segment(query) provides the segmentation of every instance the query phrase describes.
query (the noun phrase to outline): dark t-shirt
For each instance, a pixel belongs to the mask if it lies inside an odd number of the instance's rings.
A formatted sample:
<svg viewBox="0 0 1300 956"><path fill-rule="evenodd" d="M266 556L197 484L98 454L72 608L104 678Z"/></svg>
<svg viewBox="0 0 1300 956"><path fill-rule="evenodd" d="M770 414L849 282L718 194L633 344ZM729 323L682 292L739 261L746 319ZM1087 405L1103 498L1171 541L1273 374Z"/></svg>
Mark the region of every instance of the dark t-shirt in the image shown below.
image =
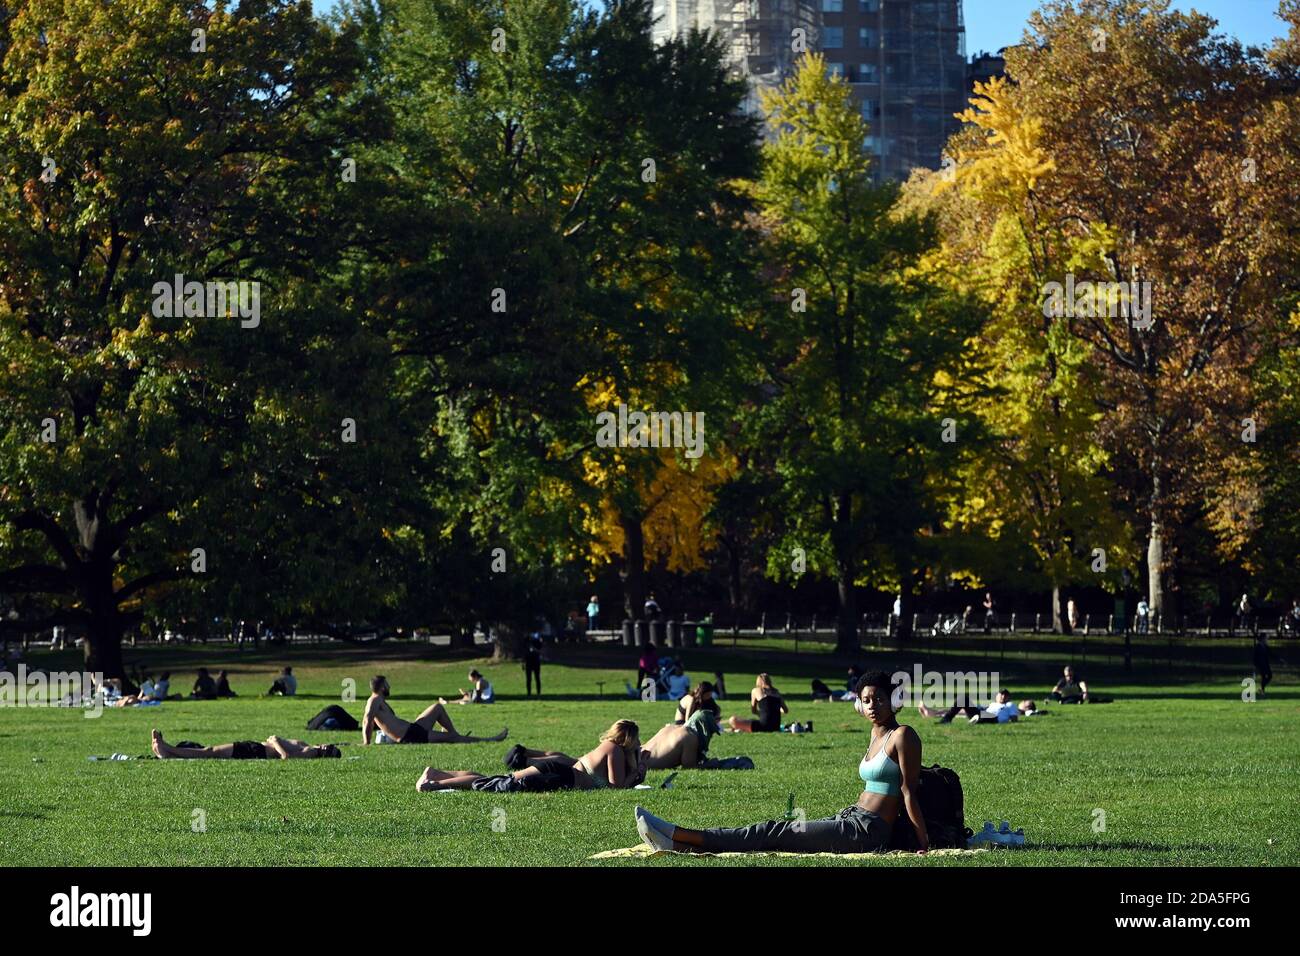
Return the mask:
<svg viewBox="0 0 1300 956"><path fill-rule="evenodd" d="M216 696L216 684L210 676L204 676L197 679L194 685L194 693L200 696Z"/></svg>

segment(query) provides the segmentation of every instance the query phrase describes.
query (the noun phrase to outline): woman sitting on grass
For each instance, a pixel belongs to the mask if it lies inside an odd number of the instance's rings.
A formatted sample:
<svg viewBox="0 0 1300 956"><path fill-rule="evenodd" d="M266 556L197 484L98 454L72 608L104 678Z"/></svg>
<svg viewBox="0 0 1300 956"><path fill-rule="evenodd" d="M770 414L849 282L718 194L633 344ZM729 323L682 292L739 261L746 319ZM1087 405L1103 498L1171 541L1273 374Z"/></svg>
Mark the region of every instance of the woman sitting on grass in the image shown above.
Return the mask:
<svg viewBox="0 0 1300 956"><path fill-rule="evenodd" d="M757 719L743 719L733 715L729 720L730 727L733 731L750 733L761 732L776 732L780 730L781 714L790 712L782 696L772 683L767 673L757 675L756 684L750 695L751 712L757 715Z"/></svg>
<svg viewBox="0 0 1300 956"><path fill-rule="evenodd" d="M167 744L157 729L152 731L152 751L160 759L284 759L341 758L341 750L334 744L310 745L301 740L287 739L274 735L267 738L265 742L243 741L206 747L178 747Z"/></svg>
<svg viewBox="0 0 1300 956"><path fill-rule="evenodd" d="M639 737L639 727L634 721L623 719L615 722L601 737L597 747L577 759L558 752L532 751L519 747L512 749L511 754L522 756L527 766L508 775L488 776L469 771L444 771L428 767L417 781L417 790L424 792L446 789L513 791L520 790L600 789L607 788L625 789L633 787L644 779L646 767Z"/></svg>
<svg viewBox="0 0 1300 956"><path fill-rule="evenodd" d="M680 697L677 704L675 723L679 725L685 724L690 717L699 710L711 711L715 717L720 718L721 712L720 707L714 698L714 685L707 681L702 681L690 692Z"/></svg>
<svg viewBox="0 0 1300 956"><path fill-rule="evenodd" d="M917 836L920 852L928 850L929 840L919 801L919 779L922 757L921 740L914 730L898 723L891 697L895 689L888 674L878 672L864 676L854 708L873 724L868 750L857 769L865 787L856 804L833 817L811 821L769 821L739 828L687 829L662 820L640 807L635 810L637 828L644 842L658 850L690 852L754 852L763 851L856 853L886 850L900 810L905 809Z"/></svg>

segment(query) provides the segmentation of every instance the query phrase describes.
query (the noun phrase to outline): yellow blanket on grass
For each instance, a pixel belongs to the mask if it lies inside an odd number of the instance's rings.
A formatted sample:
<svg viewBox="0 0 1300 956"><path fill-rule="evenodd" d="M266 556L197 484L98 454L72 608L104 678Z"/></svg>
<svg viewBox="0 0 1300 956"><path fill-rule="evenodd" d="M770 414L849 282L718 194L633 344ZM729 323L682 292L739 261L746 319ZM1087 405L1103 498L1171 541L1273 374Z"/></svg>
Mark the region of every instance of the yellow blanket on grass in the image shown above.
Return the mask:
<svg viewBox="0 0 1300 956"><path fill-rule="evenodd" d="M643 858L665 855L736 857L769 856L798 857L824 857L840 859L876 859L882 857L905 856L917 855L909 851L897 850L884 853L833 853L829 852L809 853L797 853L782 851L762 851L754 853L723 852L719 853L678 853L674 851L659 851L643 843L633 847L603 851L593 855L588 859ZM989 852L988 848L967 849L948 848L929 850L927 856L960 856L980 854Z"/></svg>

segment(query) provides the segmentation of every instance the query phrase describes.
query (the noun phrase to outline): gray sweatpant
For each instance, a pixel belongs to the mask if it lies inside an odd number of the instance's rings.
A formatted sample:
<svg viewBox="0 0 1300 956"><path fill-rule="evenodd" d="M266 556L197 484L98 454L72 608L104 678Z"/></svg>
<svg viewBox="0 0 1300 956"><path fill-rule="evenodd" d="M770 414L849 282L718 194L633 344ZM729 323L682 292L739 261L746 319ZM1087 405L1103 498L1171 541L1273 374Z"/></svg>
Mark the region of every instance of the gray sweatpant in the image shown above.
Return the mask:
<svg viewBox="0 0 1300 956"><path fill-rule="evenodd" d="M703 830L704 840L699 849L705 852L750 852L770 850L803 853L829 852L838 853L856 853L881 851L887 848L893 826L876 814L854 806L844 809L835 817L806 821L768 821L738 828L716 828Z"/></svg>

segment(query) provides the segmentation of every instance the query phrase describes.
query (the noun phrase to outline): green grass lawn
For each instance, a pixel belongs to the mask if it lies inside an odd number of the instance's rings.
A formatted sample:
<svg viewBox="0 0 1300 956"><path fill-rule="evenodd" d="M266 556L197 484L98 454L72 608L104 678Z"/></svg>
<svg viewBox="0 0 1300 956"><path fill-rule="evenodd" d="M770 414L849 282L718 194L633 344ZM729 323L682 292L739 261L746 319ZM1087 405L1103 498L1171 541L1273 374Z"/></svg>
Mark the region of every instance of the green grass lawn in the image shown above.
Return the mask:
<svg viewBox="0 0 1300 956"><path fill-rule="evenodd" d="M683 771L671 790L533 794L417 794L414 781L426 765L499 774L507 744L360 747L358 734L305 732L306 719L339 696L344 679L356 680L360 701L345 705L359 718L369 675L382 670L393 684L395 710L409 719L440 694L451 698L463 684L471 659L418 661L419 650L297 650L248 655L189 648L128 655L173 670L173 690L187 690L197 663L228 667L239 700L168 703L158 708L108 710L95 720L65 709L0 707L0 847L7 865L719 865L735 860L679 857L588 862L593 852L638 844L632 809L639 801L664 818L689 826L738 825L783 815L790 793L811 820L855 801L868 724L847 704L807 703L809 675L835 681L842 669L811 657L776 656L762 664L792 700L792 719L815 720L813 735L719 735L712 755L750 754L755 772ZM1050 714L1011 725L938 725L907 711L901 716L922 734L925 762L953 767L964 781L967 826L1005 819L1025 830L1029 848L963 858L885 857L889 865L1296 865L1299 861L1300 691L1293 676L1282 675L1265 701L1242 703L1239 674L1175 685L1163 675L1123 677L1095 669L1088 678L1119 699L1108 705L1049 708ZM574 666L547 665L544 701L525 700L522 668L477 660L503 699L496 706L451 707L458 728L482 735L509 726L511 742L581 754L617 717L638 720L645 740L673 716L673 703L632 701L620 696L629 674L612 651ZM342 761L88 761L89 754L145 754L155 725L173 742L186 738L209 744L281 735L346 744ZM719 649L692 652L700 674L724 668L730 693L723 713L737 712L762 659ZM296 699L260 699L276 669L278 652L294 663L302 696ZM1043 696L1049 672L1010 674L1017 696ZM863 865L858 861L759 857L754 865ZM1105 832L1093 832L1094 810L1105 811ZM206 815L206 832L193 832L196 809Z"/></svg>

